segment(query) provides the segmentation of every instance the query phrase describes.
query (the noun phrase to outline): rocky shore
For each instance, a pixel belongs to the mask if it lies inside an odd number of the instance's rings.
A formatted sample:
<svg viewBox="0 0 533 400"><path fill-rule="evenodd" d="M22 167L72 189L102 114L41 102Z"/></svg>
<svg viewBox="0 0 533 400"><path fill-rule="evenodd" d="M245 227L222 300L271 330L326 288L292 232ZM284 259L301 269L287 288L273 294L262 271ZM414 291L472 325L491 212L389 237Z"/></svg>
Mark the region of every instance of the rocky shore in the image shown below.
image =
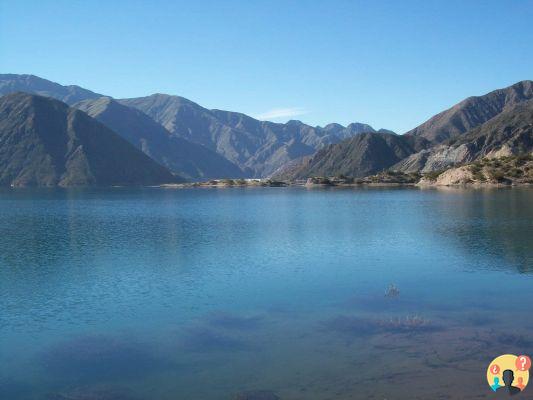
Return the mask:
<svg viewBox="0 0 533 400"><path fill-rule="evenodd" d="M507 156L496 158L484 158L475 162L461 166L452 168L446 170L424 175L417 184L420 186L452 186L463 185L486 186L504 186L529 185L533 184L533 156L530 154L519 156Z"/></svg>

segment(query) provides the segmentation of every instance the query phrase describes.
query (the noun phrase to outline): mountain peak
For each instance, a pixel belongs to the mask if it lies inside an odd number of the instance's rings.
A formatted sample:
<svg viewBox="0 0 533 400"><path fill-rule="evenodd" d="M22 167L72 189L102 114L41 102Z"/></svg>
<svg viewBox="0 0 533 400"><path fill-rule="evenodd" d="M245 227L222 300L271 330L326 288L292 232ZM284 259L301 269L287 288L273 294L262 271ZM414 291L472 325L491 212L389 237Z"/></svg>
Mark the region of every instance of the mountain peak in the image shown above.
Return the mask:
<svg viewBox="0 0 533 400"><path fill-rule="evenodd" d="M505 110L519 103L533 98L533 82L529 80L524 80L516 83L508 87L492 91L484 95L469 97L448 109L434 116L419 126L406 133L406 135L415 137L425 139L431 144L436 144L441 143L451 138L457 137L489 120Z"/></svg>
<svg viewBox="0 0 533 400"><path fill-rule="evenodd" d="M0 185L23 186L137 185L157 184L172 182L178 180L169 171L135 148L108 128L88 115L57 100L42 96L25 93L11 93L0 98L0 163L3 167L0 173Z"/></svg>

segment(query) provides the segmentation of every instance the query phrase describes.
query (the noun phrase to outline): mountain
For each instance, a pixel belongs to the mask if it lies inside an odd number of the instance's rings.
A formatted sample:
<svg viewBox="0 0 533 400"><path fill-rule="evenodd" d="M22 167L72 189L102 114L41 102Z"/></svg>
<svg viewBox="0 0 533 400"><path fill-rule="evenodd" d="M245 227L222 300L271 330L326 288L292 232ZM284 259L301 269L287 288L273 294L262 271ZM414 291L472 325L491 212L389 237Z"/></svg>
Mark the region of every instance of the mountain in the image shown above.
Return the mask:
<svg viewBox="0 0 533 400"><path fill-rule="evenodd" d="M311 158L303 161L301 166L297 168L290 166L289 170L281 174L286 178L297 179L303 179L315 176L328 176L343 175L355 177L362 177L376 173L388 168L413 153L413 149L409 142L399 135L380 132L370 132L360 134L336 144L331 145L319 151Z"/></svg>
<svg viewBox="0 0 533 400"><path fill-rule="evenodd" d="M371 126L355 122L345 127L339 124L331 124L324 127L313 127L298 121L290 121L285 124L257 120L241 113L207 109L183 97L160 94L144 97L118 100L121 104L140 110L171 133L173 137L182 139L180 150L171 155L168 150L163 151L159 140L148 140L149 133L145 130L134 132L143 139L132 137L130 122L121 122L119 117L115 118L94 115L162 164L193 179L204 179L224 176L236 178L241 176L260 177L269 176L286 163L311 155L330 144L336 143L364 132L375 132ZM96 101L103 96L77 86L65 86L31 75L2 74L0 78L0 95L21 91L55 98L72 105L90 100ZM203 151L197 146L194 152L190 147L185 150L183 139L203 146L212 152ZM228 163L223 163L220 158L214 158L214 152L226 159ZM120 125L126 125L129 132L125 131ZM94 109L100 112L102 104ZM160 132L153 134L161 139Z"/></svg>
<svg viewBox="0 0 533 400"><path fill-rule="evenodd" d="M154 161L102 124L81 111L71 108L64 103L50 98L24 93L15 93L0 97L0 185L25 186L147 185L179 181L168 170Z"/></svg>
<svg viewBox="0 0 533 400"><path fill-rule="evenodd" d="M485 157L494 157L515 155L533 152L533 100L518 103L502 112L481 125L454 139L449 140L440 145L415 153L401 161L391 168L404 172L429 172L441 170L473 161Z"/></svg>
<svg viewBox="0 0 533 400"><path fill-rule="evenodd" d="M201 145L193 143L171 134L162 126L139 110L121 104L109 97L101 97L94 100L87 100L74 104L75 107L85 112L92 117L98 120L149 156L172 171L189 179L198 180L217 178L239 178L244 176L242 171L237 166L215 152Z"/></svg>
<svg viewBox="0 0 533 400"><path fill-rule="evenodd" d="M357 136L319 151L311 158L303 159L298 163L289 163L276 171L275 176L286 178L305 178L313 176L331 176L340 174L360 177L388 169L404 172L430 172L445 169L475 160L482 157L518 154L533 151L531 133L533 90L533 81L521 81L507 88L496 90L483 96L467 98L453 107L438 114L410 132L400 136L382 130Z"/></svg>
<svg viewBox="0 0 533 400"><path fill-rule="evenodd" d="M267 176L284 164L300 157L311 155L328 144L336 143L365 131L374 131L370 126L363 124L352 124L347 127L332 123L324 128L310 126L298 121L290 121L285 124L257 120L241 113L207 109L191 101L181 97L162 94L155 94L147 97L117 100L123 104L140 110L162 125L174 135L205 146L211 149L237 165L249 175L258 177Z"/></svg>
<svg viewBox="0 0 533 400"><path fill-rule="evenodd" d="M54 82L31 75L5 74L0 74L0 96L3 95L16 92L24 92L54 98L70 105L83 100L90 99L94 99L103 96L75 85L63 86Z"/></svg>
<svg viewBox="0 0 533 400"><path fill-rule="evenodd" d="M410 136L414 139L423 139L427 140L425 147L441 143L449 139L455 138L476 127L482 124L504 111L508 110L517 104L528 100L533 99L533 81L525 80L503 89L499 89L482 96L469 97L452 107L436 115L412 130L406 133L406 136ZM420 150L422 146L417 146Z"/></svg>

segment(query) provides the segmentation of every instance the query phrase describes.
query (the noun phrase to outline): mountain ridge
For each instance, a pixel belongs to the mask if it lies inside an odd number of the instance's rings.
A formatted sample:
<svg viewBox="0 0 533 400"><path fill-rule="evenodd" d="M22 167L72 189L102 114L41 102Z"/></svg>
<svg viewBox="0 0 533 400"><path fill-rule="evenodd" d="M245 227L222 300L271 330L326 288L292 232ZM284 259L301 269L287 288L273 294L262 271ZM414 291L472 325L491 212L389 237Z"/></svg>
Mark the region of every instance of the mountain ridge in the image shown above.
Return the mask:
<svg viewBox="0 0 533 400"><path fill-rule="evenodd" d="M338 142L345 138L358 134L365 130L375 130L368 125L355 123L339 129L342 133L331 133L332 127L328 125L329 131L323 128L310 126L298 121L289 121L284 124L258 120L243 113L212 109L208 109L182 97L163 94L156 94L144 97L117 100L123 104L139 109L154 119L172 133L183 138L203 145L217 152L254 176L267 176L286 162L304 156L313 154L317 150L329 144Z"/></svg>
<svg viewBox="0 0 533 400"><path fill-rule="evenodd" d="M72 105L103 123L146 154L172 171L189 179L200 180L229 177L240 178L244 176L243 172L235 165L223 157L201 145L193 143L176 136L171 135L166 129L144 113L134 108L128 107L109 97L102 97L92 100L85 100Z"/></svg>
<svg viewBox="0 0 533 400"><path fill-rule="evenodd" d="M20 92L35 94L47 97L52 97L65 103L71 105L79 101L91 98L93 99L104 96L76 85L61 85L55 82L29 74L0 74L0 96L11 93Z"/></svg>
<svg viewBox="0 0 533 400"><path fill-rule="evenodd" d="M87 97L75 103L109 126L157 161L193 179L212 178L266 177L287 174L302 177L306 174L351 174L357 177L391 168L411 172L425 172L471 160L486 152L487 146L483 145L481 150L476 147L479 143L490 141L493 154L499 151L516 154L519 142L525 150L529 149L529 130L522 130L520 136L508 137L498 132L521 127L512 113L522 113L522 120L528 120L529 107L516 107L533 99L533 81L525 80L480 96L472 96L437 114L402 136L381 128L378 132L368 124L352 123L346 126L336 123L313 127L296 120L280 123L258 120L243 113L207 108L183 97L159 93L139 98L98 100L102 95L73 85L64 86L30 75L0 74L0 95L20 87L67 101ZM207 171L214 166L202 161L208 158L214 160L215 154L221 158L215 161L217 173L232 174L225 176L214 175ZM203 148L203 152L181 151L180 148ZM485 126L476 138L472 132L480 126ZM492 126L497 132L487 133L491 122L496 121ZM124 115L114 119L105 112ZM164 140L168 140L168 146L162 144Z"/></svg>
<svg viewBox="0 0 533 400"><path fill-rule="evenodd" d="M127 185L154 185L171 182L183 182L181 178L174 175L102 124L81 111L71 107L61 101L42 96L19 92L0 97L0 186L104 186Z"/></svg>
<svg viewBox="0 0 533 400"><path fill-rule="evenodd" d="M524 80L507 87L494 90L484 95L478 96L471 96L465 99L451 107L437 114L415 128L405 133L406 136L419 137L426 139L432 145L441 143L445 141L456 137L478 126L487 121L516 104L528 100L533 99L533 81L529 80Z"/></svg>
<svg viewBox="0 0 533 400"><path fill-rule="evenodd" d="M407 173L419 172L426 173L441 170L472 161L485 156L515 155L533 150L532 128L533 120L533 81L522 81L502 89L498 89L481 96L472 96L431 118L416 128L392 141L392 139L380 140L376 132L365 134L366 144L353 139L346 140L316 153L312 158L303 160L300 165L288 164L286 169L278 169L277 174L287 178L307 178L316 175L332 176L340 174L361 177L387 169ZM371 135L376 136L370 141Z"/></svg>

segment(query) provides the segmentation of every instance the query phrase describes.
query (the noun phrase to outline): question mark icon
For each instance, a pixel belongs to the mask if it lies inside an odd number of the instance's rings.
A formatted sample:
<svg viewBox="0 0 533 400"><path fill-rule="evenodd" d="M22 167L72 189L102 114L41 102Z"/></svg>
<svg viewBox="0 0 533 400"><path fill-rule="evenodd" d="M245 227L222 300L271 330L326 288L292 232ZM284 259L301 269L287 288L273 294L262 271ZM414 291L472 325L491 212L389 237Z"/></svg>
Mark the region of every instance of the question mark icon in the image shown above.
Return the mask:
<svg viewBox="0 0 533 400"><path fill-rule="evenodd" d="M517 370L522 371L526 371L530 369L531 365L531 359L527 356L525 355L521 355L517 357L515 364Z"/></svg>

